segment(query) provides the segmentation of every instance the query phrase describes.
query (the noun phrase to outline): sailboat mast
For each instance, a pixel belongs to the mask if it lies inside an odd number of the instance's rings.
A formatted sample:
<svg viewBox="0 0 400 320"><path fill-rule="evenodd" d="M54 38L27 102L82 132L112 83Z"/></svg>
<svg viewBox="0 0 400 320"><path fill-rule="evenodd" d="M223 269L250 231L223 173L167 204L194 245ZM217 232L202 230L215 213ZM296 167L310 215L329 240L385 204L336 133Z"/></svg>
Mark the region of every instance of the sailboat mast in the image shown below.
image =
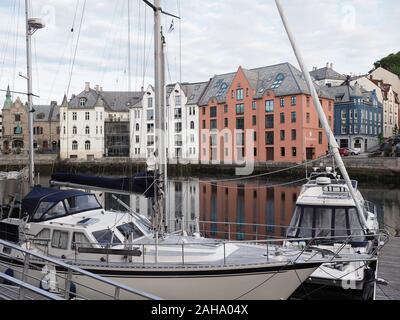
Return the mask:
<svg viewBox="0 0 400 320"><path fill-rule="evenodd" d="M31 47L31 28L29 24L29 17L30 7L29 0L25 0L25 5L26 27L26 39L27 61L27 84L28 106L28 118L29 140L29 182L31 187L34 187L35 183L34 178L34 156L33 133L33 113L32 88L32 69L31 64L32 66Z"/></svg>
<svg viewBox="0 0 400 320"><path fill-rule="evenodd" d="M320 120L328 138L329 145L331 148L336 163L348 187L351 196L356 206L360 218L364 225L366 225L366 219L364 215L364 211L356 195L356 193L339 152L339 147L334 136L322 107L320 101L309 72L294 37L291 29L289 25L280 0L275 0L277 7L291 44L309 89L313 98L315 108L318 114Z"/></svg>
<svg viewBox="0 0 400 320"><path fill-rule="evenodd" d="M164 233L165 209L165 170L166 152L165 137L166 133L165 126L165 108L164 103L165 99L164 92L165 83L164 64L164 38L162 34L161 23L161 17L162 11L160 5L160 0L154 0L154 22L155 74L155 123L156 145L156 170L155 174L157 179L157 185L155 189L155 222L154 226L157 232Z"/></svg>

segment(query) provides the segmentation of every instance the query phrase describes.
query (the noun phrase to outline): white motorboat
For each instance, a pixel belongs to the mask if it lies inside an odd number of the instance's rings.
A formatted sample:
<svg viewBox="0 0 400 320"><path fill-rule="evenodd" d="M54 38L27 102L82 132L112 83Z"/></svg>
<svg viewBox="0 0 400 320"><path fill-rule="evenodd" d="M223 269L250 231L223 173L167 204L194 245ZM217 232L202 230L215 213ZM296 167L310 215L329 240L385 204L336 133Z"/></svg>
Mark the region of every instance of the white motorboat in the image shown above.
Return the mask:
<svg viewBox="0 0 400 320"><path fill-rule="evenodd" d="M334 250L342 243L335 243L335 237L353 237L342 250L348 253L372 253L376 248L376 238L371 236L379 233L379 226L375 205L365 200L358 189L358 182L352 179L352 185L356 193L357 199L363 208L364 219L360 219L355 203L344 180L331 168L327 166L326 170L319 168L315 168L308 181L302 188L296 203L295 211L287 234L288 238L317 238L321 236L331 240L316 246L321 250ZM360 291L365 299L372 298L376 266L375 262L371 264L360 262L349 262L344 264L327 264L322 266L310 276L308 283L331 286Z"/></svg>

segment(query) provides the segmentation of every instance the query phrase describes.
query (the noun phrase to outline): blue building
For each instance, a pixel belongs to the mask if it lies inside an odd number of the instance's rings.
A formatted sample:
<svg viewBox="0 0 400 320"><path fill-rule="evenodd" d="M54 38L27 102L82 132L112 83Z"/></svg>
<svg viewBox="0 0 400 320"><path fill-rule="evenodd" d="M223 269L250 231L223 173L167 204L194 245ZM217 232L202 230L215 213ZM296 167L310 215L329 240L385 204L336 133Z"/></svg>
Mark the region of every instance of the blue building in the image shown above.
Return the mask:
<svg viewBox="0 0 400 320"><path fill-rule="evenodd" d="M379 136L383 131L383 106L379 102L375 91L366 91L357 84L353 86L345 83L344 85L335 87L328 87L327 89L335 101L334 114L334 134L340 147L355 148L361 149L363 153L379 145Z"/></svg>

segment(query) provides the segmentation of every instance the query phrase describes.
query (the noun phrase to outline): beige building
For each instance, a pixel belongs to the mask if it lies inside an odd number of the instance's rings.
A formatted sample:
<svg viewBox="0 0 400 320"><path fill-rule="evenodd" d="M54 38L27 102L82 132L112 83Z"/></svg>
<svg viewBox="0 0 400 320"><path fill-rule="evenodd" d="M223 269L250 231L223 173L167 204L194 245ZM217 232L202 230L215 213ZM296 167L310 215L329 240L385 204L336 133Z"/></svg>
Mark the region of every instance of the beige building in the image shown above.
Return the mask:
<svg viewBox="0 0 400 320"><path fill-rule="evenodd" d="M386 83L391 85L393 87L393 91L397 93L398 94L400 94L400 78L395 74L381 67L380 67L375 70L371 72L372 77L377 80L381 80Z"/></svg>
<svg viewBox="0 0 400 320"><path fill-rule="evenodd" d="M14 103L12 101L10 92L8 89L2 112L3 122L3 128L2 151L5 153L23 153L27 154L29 149L29 137L28 114L27 105L22 103L18 96ZM60 126L59 125L59 107L56 102L52 102L51 105L42 105L34 106L34 115L33 130L34 148L39 152L58 151Z"/></svg>

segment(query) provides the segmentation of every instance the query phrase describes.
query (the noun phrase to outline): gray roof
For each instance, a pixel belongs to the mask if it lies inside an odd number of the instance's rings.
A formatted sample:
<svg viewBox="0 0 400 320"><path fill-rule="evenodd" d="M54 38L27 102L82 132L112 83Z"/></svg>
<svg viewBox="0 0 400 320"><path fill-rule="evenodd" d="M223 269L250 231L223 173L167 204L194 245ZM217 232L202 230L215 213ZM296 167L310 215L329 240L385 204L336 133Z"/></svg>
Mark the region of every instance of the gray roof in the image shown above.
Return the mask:
<svg viewBox="0 0 400 320"><path fill-rule="evenodd" d="M370 100L371 92L369 91L362 90L360 86L358 85L350 86L352 85L343 85L341 86L325 87L325 90L329 92L332 97L335 101L336 102L347 102L351 101L353 97L357 97L359 98L361 97L367 100Z"/></svg>
<svg viewBox="0 0 400 320"><path fill-rule="evenodd" d="M181 87L187 98L187 105L197 105L204 92L205 88L206 89L209 82L200 82L196 83L178 83ZM169 105L169 98L176 85L177 84L169 84L166 89L167 93L167 105Z"/></svg>
<svg viewBox="0 0 400 320"><path fill-rule="evenodd" d="M47 122L51 121L58 122L59 120L60 106L57 105L57 102L53 101L52 101L50 105L36 105L33 107L35 111L34 114L34 121L37 122Z"/></svg>
<svg viewBox="0 0 400 320"><path fill-rule="evenodd" d="M310 94L305 80L301 72L288 62L276 65L269 66L248 70L243 68L243 70L251 85L256 91L254 99L262 98L267 90L273 90L276 96L283 96L299 94ZM231 73L227 74L214 76L200 101L199 105L203 106L208 104L209 100L212 98L216 98L219 103L225 102L226 96L226 92L231 85L236 73ZM327 98L331 98L328 92L323 88L315 84L315 86L320 96ZM274 85L279 78L283 79L279 85L275 86Z"/></svg>
<svg viewBox="0 0 400 320"><path fill-rule="evenodd" d="M331 68L327 67L326 67L311 71L310 74L314 79L318 81L323 80L341 80L345 81L347 79L345 75L340 74Z"/></svg>
<svg viewBox="0 0 400 320"><path fill-rule="evenodd" d="M88 91L83 91L78 95L72 97L69 103L69 108L81 109L80 102L80 98L86 98L86 101L84 109L94 108L99 99L102 99L106 110L117 112L128 112L130 107L132 107L142 100L144 92L128 92L108 91L104 91L98 92L92 89Z"/></svg>

